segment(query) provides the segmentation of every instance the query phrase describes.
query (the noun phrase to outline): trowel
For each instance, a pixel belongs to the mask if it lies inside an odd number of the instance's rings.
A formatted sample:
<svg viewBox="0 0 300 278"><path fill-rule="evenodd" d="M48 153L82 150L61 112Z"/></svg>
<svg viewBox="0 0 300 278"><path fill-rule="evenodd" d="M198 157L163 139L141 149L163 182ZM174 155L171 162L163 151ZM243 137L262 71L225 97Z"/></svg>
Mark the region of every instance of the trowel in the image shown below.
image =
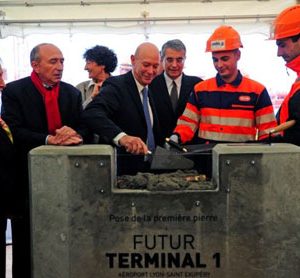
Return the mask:
<svg viewBox="0 0 300 278"><path fill-rule="evenodd" d="M195 166L195 158L198 164L200 156L207 156L207 155L211 156L213 147L217 144L216 143L204 144L187 145L183 146L173 141L166 137L166 143L171 147L167 149L157 146L157 147L152 157L151 170L176 170L180 169L184 170L189 169L193 169Z"/></svg>
<svg viewBox="0 0 300 278"><path fill-rule="evenodd" d="M180 153L157 146L152 157L151 168L151 170L176 170L183 169L181 170L192 169L194 166L194 162L191 160L185 157Z"/></svg>

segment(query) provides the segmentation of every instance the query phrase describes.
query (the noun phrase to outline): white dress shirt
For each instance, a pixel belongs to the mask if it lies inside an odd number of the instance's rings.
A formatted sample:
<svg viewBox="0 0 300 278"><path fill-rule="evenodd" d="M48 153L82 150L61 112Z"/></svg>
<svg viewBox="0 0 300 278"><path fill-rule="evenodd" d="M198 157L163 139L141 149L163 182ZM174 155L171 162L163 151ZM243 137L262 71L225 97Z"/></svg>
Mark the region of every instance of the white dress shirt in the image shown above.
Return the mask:
<svg viewBox="0 0 300 278"><path fill-rule="evenodd" d="M177 78L174 80L169 77L166 73L167 72L164 72L164 76L165 78L168 91L168 92L170 96L173 85L173 80L176 83L178 95L178 99L179 99L179 95L181 87L182 79L182 74Z"/></svg>

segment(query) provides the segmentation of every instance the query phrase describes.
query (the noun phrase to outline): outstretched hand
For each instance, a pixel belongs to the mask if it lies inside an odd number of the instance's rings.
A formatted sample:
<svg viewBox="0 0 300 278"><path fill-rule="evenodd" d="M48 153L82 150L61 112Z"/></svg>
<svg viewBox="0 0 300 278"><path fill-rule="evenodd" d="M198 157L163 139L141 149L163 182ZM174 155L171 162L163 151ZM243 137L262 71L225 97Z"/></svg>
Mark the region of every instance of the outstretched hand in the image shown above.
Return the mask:
<svg viewBox="0 0 300 278"><path fill-rule="evenodd" d="M124 147L125 147L126 151L133 154L141 154L145 155L148 154L149 151L147 145L138 137L131 136L127 135L125 135L119 139L119 144Z"/></svg>

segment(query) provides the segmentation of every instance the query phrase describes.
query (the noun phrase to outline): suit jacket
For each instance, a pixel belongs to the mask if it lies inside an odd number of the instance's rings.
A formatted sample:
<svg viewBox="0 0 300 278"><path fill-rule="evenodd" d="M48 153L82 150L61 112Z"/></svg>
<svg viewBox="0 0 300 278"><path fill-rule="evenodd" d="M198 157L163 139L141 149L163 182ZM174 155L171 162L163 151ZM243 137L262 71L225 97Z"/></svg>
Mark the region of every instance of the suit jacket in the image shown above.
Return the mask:
<svg viewBox="0 0 300 278"><path fill-rule="evenodd" d="M101 91L85 109L83 115L83 121L94 133L98 134L101 140L105 143L112 144L114 139L119 133L124 132L129 135L139 137L146 143L147 137L147 127L140 95L131 71L125 74L108 78L103 84ZM156 144L159 145L162 141L156 112L151 94L149 92L149 98L153 116L153 130ZM142 166L143 157L139 160L135 160L126 153L124 149L118 149L120 162L122 154L127 156L126 164L127 162L129 166L135 168L131 173L137 172L135 170L143 170L144 166L140 169L136 169L133 164L141 162ZM120 169L124 164L122 166L118 163ZM133 159L129 162L129 159Z"/></svg>
<svg viewBox="0 0 300 278"><path fill-rule="evenodd" d="M46 137L49 135L48 130L45 106L43 101L43 97L33 84L30 77L27 77L10 83L9 82L3 92L2 97L3 107L2 116L11 129L16 145L26 149L27 151L35 147L45 144ZM69 84L60 81L60 87L58 100L62 123L62 125L66 125L74 129L78 130L80 119L82 112L82 101L80 92L76 88Z"/></svg>
<svg viewBox="0 0 300 278"><path fill-rule="evenodd" d="M27 156L29 151L34 148L45 144L48 131L47 121L45 107L41 93L36 88L29 77L24 78L7 84L6 88L2 91L2 117L6 122L10 128L14 138L14 142L17 149L17 154L21 164L22 176L22 181L26 185L22 187L23 192L19 192L20 195L25 196L24 199L28 201L28 167ZM77 130L85 138L85 134L83 130L79 130L79 124L82 111L82 107L81 94L76 88L69 84L60 81L60 87L58 100L62 123L62 125L66 125Z"/></svg>
<svg viewBox="0 0 300 278"><path fill-rule="evenodd" d="M82 82L77 85L76 86L76 87L81 93L83 105L83 109L84 108L90 103L92 99L91 96L95 85L94 84L90 85L90 84L92 81L91 80L87 80L87 81Z"/></svg>
<svg viewBox="0 0 300 278"><path fill-rule="evenodd" d="M163 138L170 137L176 125L178 117L182 115L190 94L193 90L194 85L203 80L198 77L194 76L190 76L183 74L182 80L177 106L175 111L173 110L172 105L165 78L163 73L155 78L150 85L151 90L161 129Z"/></svg>
<svg viewBox="0 0 300 278"><path fill-rule="evenodd" d="M15 214L18 205L18 201L13 196L17 196L18 187L16 171L17 173L17 161L15 149L13 145L9 139L5 131L0 126L0 217L2 216L9 217Z"/></svg>

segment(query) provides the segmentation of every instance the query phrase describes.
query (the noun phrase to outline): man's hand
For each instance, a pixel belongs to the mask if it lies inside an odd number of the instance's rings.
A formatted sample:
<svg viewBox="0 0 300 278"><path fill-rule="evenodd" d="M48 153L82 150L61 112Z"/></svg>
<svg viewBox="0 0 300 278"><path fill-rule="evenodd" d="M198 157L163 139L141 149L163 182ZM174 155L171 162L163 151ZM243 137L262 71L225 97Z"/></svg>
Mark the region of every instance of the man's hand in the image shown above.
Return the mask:
<svg viewBox="0 0 300 278"><path fill-rule="evenodd" d="M133 154L141 154L145 155L148 154L148 150L149 152L147 145L138 137L131 136L127 135L125 135L119 139L119 144L124 147L125 147L126 151Z"/></svg>
<svg viewBox="0 0 300 278"><path fill-rule="evenodd" d="M52 135L48 136L47 144L52 145L61 145L65 146L70 145L77 145L82 143L82 139L80 135L74 130L71 128L67 126L63 126L62 128L56 130L56 133L53 137Z"/></svg>

